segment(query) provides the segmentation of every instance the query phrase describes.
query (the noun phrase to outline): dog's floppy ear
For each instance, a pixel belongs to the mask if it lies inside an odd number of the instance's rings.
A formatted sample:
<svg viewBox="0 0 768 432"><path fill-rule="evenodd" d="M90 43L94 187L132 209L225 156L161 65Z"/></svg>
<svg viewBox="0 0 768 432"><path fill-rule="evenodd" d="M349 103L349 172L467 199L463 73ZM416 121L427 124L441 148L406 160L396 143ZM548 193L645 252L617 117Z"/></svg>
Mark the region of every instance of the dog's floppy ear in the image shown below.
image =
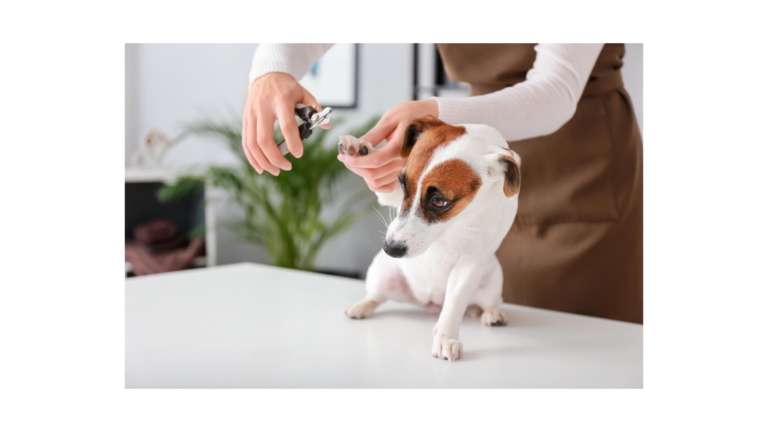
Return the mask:
<svg viewBox="0 0 768 432"><path fill-rule="evenodd" d="M503 190L507 198L515 198L519 193L521 185L521 172L520 168L521 162L520 157L513 151L509 149L510 155L502 154L499 157L499 161L501 162L504 169L504 179Z"/></svg>
<svg viewBox="0 0 768 432"><path fill-rule="evenodd" d="M420 135L425 131L436 126L446 124L432 116L426 117L414 120L405 130L401 150L401 157L407 158L409 155Z"/></svg>

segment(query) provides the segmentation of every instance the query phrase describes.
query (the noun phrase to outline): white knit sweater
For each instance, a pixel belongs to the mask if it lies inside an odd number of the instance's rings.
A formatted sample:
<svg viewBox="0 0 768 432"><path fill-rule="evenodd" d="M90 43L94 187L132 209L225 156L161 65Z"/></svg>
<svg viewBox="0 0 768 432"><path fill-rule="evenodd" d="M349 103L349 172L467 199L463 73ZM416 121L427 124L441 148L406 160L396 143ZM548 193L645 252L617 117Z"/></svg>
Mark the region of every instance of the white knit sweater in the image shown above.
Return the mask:
<svg viewBox="0 0 768 432"><path fill-rule="evenodd" d="M547 135L556 131L572 117L603 44L538 44L535 48L537 55L532 69L527 73L525 81L518 84L487 95L463 98L435 98L438 104L439 118L449 124L488 124L500 131L506 140L512 141ZM290 74L298 80L308 71L312 64L330 48L333 44L261 44L255 52L250 77L251 81L269 72L282 72Z"/></svg>

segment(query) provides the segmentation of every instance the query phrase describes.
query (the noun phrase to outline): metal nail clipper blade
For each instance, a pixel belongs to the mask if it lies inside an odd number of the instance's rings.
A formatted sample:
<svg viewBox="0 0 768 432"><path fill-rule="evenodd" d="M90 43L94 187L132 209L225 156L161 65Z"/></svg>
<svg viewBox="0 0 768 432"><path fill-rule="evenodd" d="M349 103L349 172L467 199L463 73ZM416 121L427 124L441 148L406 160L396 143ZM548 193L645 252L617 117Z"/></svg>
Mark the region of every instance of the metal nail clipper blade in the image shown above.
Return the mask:
<svg viewBox="0 0 768 432"><path fill-rule="evenodd" d="M302 141L306 140L312 134L312 130L316 127L328 124L331 120L332 107L328 107L319 112L312 107L301 104L296 104L295 109L295 115L297 123L299 126L299 133ZM284 140L278 144L278 148L283 156L289 153L286 141Z"/></svg>

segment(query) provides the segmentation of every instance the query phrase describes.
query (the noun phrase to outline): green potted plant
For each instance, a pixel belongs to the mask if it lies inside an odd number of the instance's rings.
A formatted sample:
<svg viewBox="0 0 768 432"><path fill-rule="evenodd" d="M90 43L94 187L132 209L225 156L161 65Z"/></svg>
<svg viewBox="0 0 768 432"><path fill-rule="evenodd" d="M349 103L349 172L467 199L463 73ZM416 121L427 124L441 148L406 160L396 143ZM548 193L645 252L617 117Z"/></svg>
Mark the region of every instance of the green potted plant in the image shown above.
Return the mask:
<svg viewBox="0 0 768 432"><path fill-rule="evenodd" d="M276 177L266 173L260 176L249 164L241 146L241 126L236 123L201 121L187 126L185 134L216 137L238 158L237 166L216 166L208 168L203 174L182 176L159 190L158 197L161 201L168 201L202 189L207 182L228 192L228 196L244 209L245 217L230 226L238 235L247 241L263 246L276 266L314 271L314 263L320 249L329 241L350 227L376 200L364 187L339 204L336 212L327 209L337 207L339 182L350 173L337 159L337 147L326 142L328 130L316 128L311 137L304 142L304 155L300 158L289 157L293 169ZM360 136L376 124L375 118L359 128L348 132L355 136ZM275 142L282 142L281 132L275 131ZM334 125L337 131L340 120L336 119Z"/></svg>

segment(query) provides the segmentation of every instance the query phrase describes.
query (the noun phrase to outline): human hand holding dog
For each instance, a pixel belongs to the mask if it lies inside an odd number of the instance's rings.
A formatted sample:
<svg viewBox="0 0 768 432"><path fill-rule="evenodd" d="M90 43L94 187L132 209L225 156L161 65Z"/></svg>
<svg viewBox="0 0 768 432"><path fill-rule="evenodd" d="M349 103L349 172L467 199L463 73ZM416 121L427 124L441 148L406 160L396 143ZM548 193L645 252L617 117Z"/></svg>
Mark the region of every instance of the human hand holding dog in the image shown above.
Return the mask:
<svg viewBox="0 0 768 432"><path fill-rule="evenodd" d="M291 154L298 158L303 155L303 146L294 114L295 104L300 103L321 110L315 98L289 74L278 72L270 72L256 79L250 86L243 117L242 144L246 157L260 175L265 170L276 176L283 170L291 170L291 164L280 152L273 138L275 120L279 120L280 127ZM330 124L320 126L326 129L330 128Z"/></svg>
<svg viewBox="0 0 768 432"><path fill-rule="evenodd" d="M388 193L393 191L399 184L397 177L406 161L400 155L404 132L408 125L416 119L429 116L438 117L438 106L436 100L429 99L402 103L388 110L374 127L360 139L375 145L386 139L387 144L376 151L364 156L349 157L343 154L338 157L345 165L350 170L364 178L369 188L375 192Z"/></svg>

